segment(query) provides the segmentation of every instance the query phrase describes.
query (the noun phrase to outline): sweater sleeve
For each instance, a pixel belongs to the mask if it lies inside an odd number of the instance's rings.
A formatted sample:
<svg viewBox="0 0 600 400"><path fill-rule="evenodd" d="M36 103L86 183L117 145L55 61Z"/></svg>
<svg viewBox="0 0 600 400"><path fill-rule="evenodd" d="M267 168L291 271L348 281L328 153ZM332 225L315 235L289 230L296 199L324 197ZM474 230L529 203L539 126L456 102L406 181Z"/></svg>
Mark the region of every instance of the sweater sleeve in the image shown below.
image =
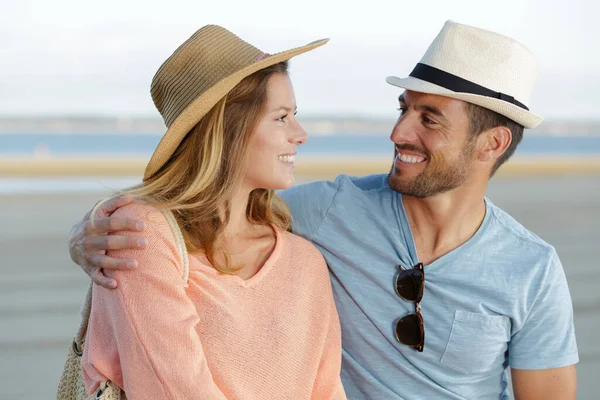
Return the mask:
<svg viewBox="0 0 600 400"><path fill-rule="evenodd" d="M345 400L346 396L343 387L340 376L342 355L341 354L341 330L339 318L331 292L331 287L329 286L329 311L328 330L322 351L316 379L311 398L316 399L341 400ZM329 285L329 281L327 278L327 284Z"/></svg>
<svg viewBox="0 0 600 400"><path fill-rule="evenodd" d="M129 399L224 399L225 397L214 382L205 357L200 338L195 328L199 320L195 306L186 294L186 284L182 279L183 268L173 234L163 214L147 206L134 204L115 211L123 216L146 220L147 228L143 233L129 232L118 232L114 234L146 237L149 246L142 250L122 250L109 252L109 256L132 258L138 260L138 269L131 271L104 271L116 278L120 286L112 291L95 285L93 289L92 308L82 363L88 392L95 390L101 380L109 379L123 389Z"/></svg>

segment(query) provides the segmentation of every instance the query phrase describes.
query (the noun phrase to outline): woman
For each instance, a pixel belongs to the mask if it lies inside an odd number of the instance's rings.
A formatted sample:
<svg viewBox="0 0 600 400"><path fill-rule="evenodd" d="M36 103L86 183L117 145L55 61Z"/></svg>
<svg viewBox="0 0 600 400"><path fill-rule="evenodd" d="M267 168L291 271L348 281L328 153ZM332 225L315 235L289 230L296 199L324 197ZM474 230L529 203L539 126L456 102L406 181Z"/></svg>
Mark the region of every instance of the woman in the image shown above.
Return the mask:
<svg viewBox="0 0 600 400"><path fill-rule="evenodd" d="M124 230L116 235L136 235L148 244L144 250L109 251L111 256L135 260L139 267L134 271L105 271L120 283L116 291L95 285L82 363L87 390L91 393L107 378L123 389L128 398L209 399L345 399L340 379L341 349L340 329L325 262L315 246L289 232L291 218L284 203L273 192L293 185L294 156L297 147L305 142L306 134L295 119L295 96L287 71L287 59L322 45L326 40L273 55L265 54L219 26L205 26L188 39L162 65L153 79L151 95L168 128L146 169L143 183L125 192L137 200L115 212L120 216L145 221L147 228L141 233ZM184 270L173 234L162 210L173 210L189 253L189 278L181 279Z"/></svg>

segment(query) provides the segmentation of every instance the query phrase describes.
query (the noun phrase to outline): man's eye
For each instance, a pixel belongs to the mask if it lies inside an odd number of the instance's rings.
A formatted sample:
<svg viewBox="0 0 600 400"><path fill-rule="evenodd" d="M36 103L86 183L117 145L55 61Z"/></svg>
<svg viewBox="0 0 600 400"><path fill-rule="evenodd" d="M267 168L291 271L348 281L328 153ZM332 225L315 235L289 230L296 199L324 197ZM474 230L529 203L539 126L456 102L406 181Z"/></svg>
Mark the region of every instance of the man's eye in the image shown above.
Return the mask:
<svg viewBox="0 0 600 400"><path fill-rule="evenodd" d="M406 107L400 107L397 109L400 113L400 115L403 115L406 111Z"/></svg>

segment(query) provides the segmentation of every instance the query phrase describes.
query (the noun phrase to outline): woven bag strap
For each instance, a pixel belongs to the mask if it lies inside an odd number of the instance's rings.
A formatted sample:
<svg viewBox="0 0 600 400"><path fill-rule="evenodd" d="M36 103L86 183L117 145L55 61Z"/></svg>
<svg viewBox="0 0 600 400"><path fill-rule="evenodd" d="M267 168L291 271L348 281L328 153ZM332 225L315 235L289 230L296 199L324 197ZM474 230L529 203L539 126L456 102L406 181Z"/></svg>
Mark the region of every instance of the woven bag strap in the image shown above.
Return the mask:
<svg viewBox="0 0 600 400"><path fill-rule="evenodd" d="M184 239L180 228L173 214L170 210L163 210L163 213L174 235L179 254L184 267L182 277L184 283L187 283L189 275L189 261ZM73 348L76 354L81 355L83 347L83 342L86 334L91 308L93 283L90 283L85 296L84 302L81 309L81 320L80 325L74 339Z"/></svg>
<svg viewBox="0 0 600 400"><path fill-rule="evenodd" d="M185 284L187 283L189 275L189 262L188 255L183 236L180 228L173 214L170 210L164 210L163 213L167 220L174 235L178 249L179 254L184 267L182 278Z"/></svg>
<svg viewBox="0 0 600 400"><path fill-rule="evenodd" d="M79 356L81 356L83 351L83 343L86 333L88 325L89 317L91 311L91 307L92 293L93 283L91 282L86 292L85 298L81 310L81 318L80 325L77 331L73 341L73 349L75 353Z"/></svg>

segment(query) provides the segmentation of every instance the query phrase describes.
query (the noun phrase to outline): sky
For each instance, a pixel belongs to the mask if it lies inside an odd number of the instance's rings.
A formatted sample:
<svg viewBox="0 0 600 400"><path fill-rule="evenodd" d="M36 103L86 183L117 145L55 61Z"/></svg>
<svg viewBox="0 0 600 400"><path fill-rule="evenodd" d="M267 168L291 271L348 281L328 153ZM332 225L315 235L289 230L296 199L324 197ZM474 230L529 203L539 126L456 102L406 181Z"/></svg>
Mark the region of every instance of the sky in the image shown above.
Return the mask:
<svg viewBox="0 0 600 400"><path fill-rule="evenodd" d="M290 1L206 0L201 1L105 0L99 3L76 0L0 0L0 116L63 115L158 116L149 94L150 82L158 67L178 46L204 24L220 24L265 52L273 53L306 44L320 38L331 38L326 46L292 59L290 66L299 112L309 115L338 115L391 116L397 113L399 89L387 84L384 79L390 75L407 77L447 19L495 31L519 40L537 56L539 70L530 109L548 119L600 120L600 24L597 19L600 3L592 0L547 1L535 0L471 1L463 0L395 1L309 0Z"/></svg>

